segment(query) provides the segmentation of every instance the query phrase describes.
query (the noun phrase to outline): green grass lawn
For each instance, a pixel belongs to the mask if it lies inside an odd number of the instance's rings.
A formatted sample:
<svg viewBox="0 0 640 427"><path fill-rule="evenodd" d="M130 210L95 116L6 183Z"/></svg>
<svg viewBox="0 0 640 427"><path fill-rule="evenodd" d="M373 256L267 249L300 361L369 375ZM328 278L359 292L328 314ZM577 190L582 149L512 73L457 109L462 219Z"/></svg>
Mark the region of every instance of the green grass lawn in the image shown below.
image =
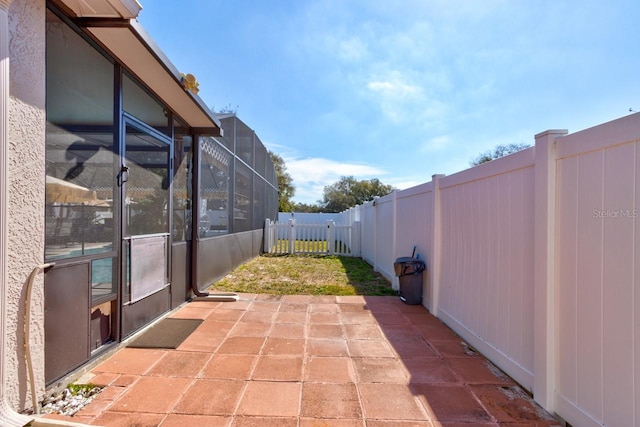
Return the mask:
<svg viewBox="0 0 640 427"><path fill-rule="evenodd" d="M367 296L380 295L396 295L396 291L392 290L389 282L368 264L359 258L338 256L288 255L262 255L239 267L210 287L210 291L238 292L247 293L265 293L279 295L363 295Z"/></svg>

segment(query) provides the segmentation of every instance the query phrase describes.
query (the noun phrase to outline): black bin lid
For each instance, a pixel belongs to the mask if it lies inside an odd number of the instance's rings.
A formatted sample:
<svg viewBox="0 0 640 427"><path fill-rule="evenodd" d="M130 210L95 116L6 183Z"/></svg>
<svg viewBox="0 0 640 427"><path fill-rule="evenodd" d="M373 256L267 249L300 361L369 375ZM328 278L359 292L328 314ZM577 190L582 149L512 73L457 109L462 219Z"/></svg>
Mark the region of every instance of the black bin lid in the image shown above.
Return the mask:
<svg viewBox="0 0 640 427"><path fill-rule="evenodd" d="M397 258L394 264L394 269L396 276L399 276L419 273L425 270L425 264L423 260L411 257L401 257Z"/></svg>
<svg viewBox="0 0 640 427"><path fill-rule="evenodd" d="M424 263L424 261L420 259L412 257L401 257L396 259L395 263Z"/></svg>

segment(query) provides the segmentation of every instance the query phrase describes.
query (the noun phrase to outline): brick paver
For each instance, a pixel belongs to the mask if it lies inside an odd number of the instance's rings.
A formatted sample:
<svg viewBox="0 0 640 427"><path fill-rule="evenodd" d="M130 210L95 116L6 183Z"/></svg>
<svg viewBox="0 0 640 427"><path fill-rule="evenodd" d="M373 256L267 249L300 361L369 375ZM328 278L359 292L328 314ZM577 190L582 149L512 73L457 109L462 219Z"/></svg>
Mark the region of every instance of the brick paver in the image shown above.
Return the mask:
<svg viewBox="0 0 640 427"><path fill-rule="evenodd" d="M279 296L242 294L239 301L228 303L199 301L188 303L170 317L203 319L203 323L175 350L123 348L82 378L107 388L70 420L108 427L137 425L167 427L190 425L236 427L259 426L307 427L316 426L352 427L431 427L461 425L487 426L553 426L559 424L510 379L421 306L406 305L394 297ZM50 418L66 419L56 414Z"/></svg>

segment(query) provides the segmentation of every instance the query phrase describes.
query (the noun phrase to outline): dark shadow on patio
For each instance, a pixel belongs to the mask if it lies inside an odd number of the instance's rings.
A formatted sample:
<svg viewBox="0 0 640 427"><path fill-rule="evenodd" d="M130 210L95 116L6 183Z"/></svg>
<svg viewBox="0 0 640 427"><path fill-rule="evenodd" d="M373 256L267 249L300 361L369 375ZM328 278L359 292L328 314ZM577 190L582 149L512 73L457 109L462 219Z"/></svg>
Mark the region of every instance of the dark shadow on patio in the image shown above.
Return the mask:
<svg viewBox="0 0 640 427"><path fill-rule="evenodd" d="M435 425L455 423L483 426L493 426L497 424L548 426L560 425L554 418L533 401L525 391L489 361L464 342L459 336L438 319L433 316L421 305L404 304L399 298L391 303L387 297L384 304L379 297L365 297L365 304L361 309L369 312L375 320L386 340L372 341L368 344L367 359L360 359L352 355L360 381L371 381L371 387L382 383L389 387L379 387L381 393L404 386L421 402ZM408 374L405 382L397 365L392 357L395 355ZM387 343L391 346L393 356L385 347ZM359 326L355 324L351 328L358 331ZM347 305L342 305L341 310L347 309Z"/></svg>

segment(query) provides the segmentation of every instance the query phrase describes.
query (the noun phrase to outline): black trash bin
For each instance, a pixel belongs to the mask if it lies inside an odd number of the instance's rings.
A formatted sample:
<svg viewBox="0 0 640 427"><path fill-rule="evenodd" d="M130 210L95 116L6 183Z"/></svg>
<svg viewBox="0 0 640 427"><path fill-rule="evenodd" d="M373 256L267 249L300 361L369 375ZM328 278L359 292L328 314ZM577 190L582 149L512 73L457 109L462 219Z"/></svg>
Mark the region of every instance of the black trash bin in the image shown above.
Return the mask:
<svg viewBox="0 0 640 427"><path fill-rule="evenodd" d="M407 304L422 304L422 292L423 286L422 273L426 267L424 261L413 257L402 257L395 260L394 267L395 273L399 278L399 297Z"/></svg>

